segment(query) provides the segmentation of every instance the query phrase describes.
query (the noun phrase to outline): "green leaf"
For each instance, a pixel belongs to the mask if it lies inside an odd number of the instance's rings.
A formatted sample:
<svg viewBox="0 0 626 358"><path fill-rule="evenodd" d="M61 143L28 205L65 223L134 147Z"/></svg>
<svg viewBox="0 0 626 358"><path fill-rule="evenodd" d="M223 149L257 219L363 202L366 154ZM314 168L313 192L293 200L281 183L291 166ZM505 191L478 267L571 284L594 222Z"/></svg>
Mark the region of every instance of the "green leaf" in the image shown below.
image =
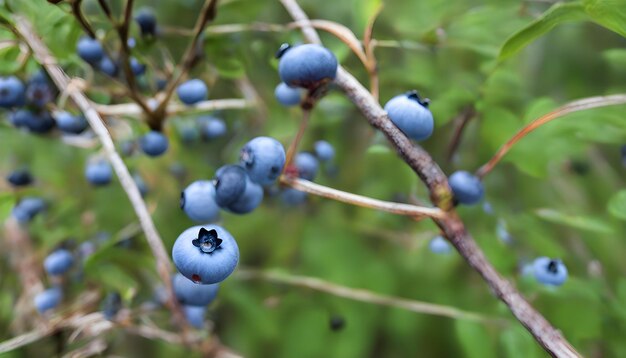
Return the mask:
<svg viewBox="0 0 626 358"><path fill-rule="evenodd" d="M106 289L114 291L118 291L124 300L130 301L137 292L139 286L136 280L116 265L99 265L86 272L89 277L100 282L101 282Z"/></svg>
<svg viewBox="0 0 626 358"><path fill-rule="evenodd" d="M456 334L461 344L466 357L473 358L482 358L495 357L495 351L492 346L490 337L484 326L474 322L471 322L458 320L455 322Z"/></svg>
<svg viewBox="0 0 626 358"><path fill-rule="evenodd" d="M561 23L581 21L588 18L581 3L576 2L570 3L557 3L549 9L540 17L530 24L507 39L505 43L502 47L498 59L501 61L510 57L518 52L536 39L542 36Z"/></svg>
<svg viewBox="0 0 626 358"><path fill-rule="evenodd" d="M552 209L539 209L534 212L540 218L550 222L561 224L574 228L591 231L604 234L612 234L614 231L613 227L609 224L602 220L585 216L577 216L565 214Z"/></svg>
<svg viewBox="0 0 626 358"><path fill-rule="evenodd" d="M607 208L609 213L618 218L626 221L626 190L621 190L611 198L608 204Z"/></svg>
<svg viewBox="0 0 626 358"><path fill-rule="evenodd" d="M610 30L615 32L624 37L626 37L626 0L583 0L584 11L589 15L594 22Z"/></svg>

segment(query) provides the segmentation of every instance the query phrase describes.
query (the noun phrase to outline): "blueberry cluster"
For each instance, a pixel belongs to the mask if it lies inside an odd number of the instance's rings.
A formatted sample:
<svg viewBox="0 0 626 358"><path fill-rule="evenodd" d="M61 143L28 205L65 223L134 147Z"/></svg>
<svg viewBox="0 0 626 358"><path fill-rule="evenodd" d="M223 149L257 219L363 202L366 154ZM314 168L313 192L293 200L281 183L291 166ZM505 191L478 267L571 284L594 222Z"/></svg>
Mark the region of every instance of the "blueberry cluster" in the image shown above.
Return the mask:
<svg viewBox="0 0 626 358"><path fill-rule="evenodd" d="M74 264L74 256L70 251L64 248L60 248L48 254L43 263L44 269L50 277L51 281L55 282L52 287L37 294L34 298L34 305L37 311L42 314L56 308L61 302L63 298L63 291L60 285L58 284L60 276L64 275L71 269Z"/></svg>

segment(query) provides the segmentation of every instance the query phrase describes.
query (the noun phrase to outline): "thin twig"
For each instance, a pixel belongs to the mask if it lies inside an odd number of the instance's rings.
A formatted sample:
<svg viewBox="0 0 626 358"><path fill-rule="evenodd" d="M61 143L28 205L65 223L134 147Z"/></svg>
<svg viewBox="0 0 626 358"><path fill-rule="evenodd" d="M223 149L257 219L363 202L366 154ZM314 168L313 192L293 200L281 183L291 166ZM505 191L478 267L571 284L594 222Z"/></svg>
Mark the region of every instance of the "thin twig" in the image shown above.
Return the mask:
<svg viewBox="0 0 626 358"><path fill-rule="evenodd" d="M523 128L501 147L492 158L477 171L476 175L481 178L488 174L499 162L517 142L536 129L545 124L553 120L575 112L596 108L618 105L626 104L626 94L615 94L617 95L590 97L571 102L552 111L536 119Z"/></svg>
<svg viewBox="0 0 626 358"><path fill-rule="evenodd" d="M177 302L173 293L170 272L172 266L168 254L137 186L124 162L116 151L113 141L99 114L84 94L75 86L68 86L70 81L46 46L37 36L31 24L24 17L14 16L16 30L32 50L35 58L46 70L57 87L65 90L82 112L93 130L101 142L105 153L119 179L122 186L128 197L139 220L149 246L156 260L157 271L169 294L168 303L176 319L186 332L187 327Z"/></svg>
<svg viewBox="0 0 626 358"><path fill-rule="evenodd" d="M192 106L188 106L176 103L170 103L167 108L167 115L181 114L204 112L227 109L242 109L250 107L253 104L248 101L241 99L220 99L218 100L209 100L198 103ZM126 103L128 104L108 105L92 105L96 108L97 112L104 116L118 116L137 117L141 116L143 112L140 107L133 103Z"/></svg>
<svg viewBox="0 0 626 358"><path fill-rule="evenodd" d="M203 34L205 28L209 21L213 20L216 15L216 11L218 0L206 0L202 8L193 30L193 39L189 44L178 65L175 77L169 82L164 92L164 96L155 110L155 120L161 121L165 114L165 111L172 96L176 88L185 77L195 62L197 49Z"/></svg>
<svg viewBox="0 0 626 358"><path fill-rule="evenodd" d="M455 126L454 133L449 145L448 150L447 161L450 162L454 156L461 142L463 135L465 129L472 118L476 115L476 111L473 105L469 105L463 109L459 115L454 119Z"/></svg>
<svg viewBox="0 0 626 358"><path fill-rule="evenodd" d="M82 0L75 0L71 2L71 6L72 12L74 16L77 20L83 29L92 39L96 38L95 32L82 13L81 6Z"/></svg>
<svg viewBox="0 0 626 358"><path fill-rule="evenodd" d="M320 279L312 277L292 275L291 274L268 271L263 271L251 269L239 268L235 276L236 278L245 280L254 279L267 281L275 283L301 287L323 292L336 296L363 302L403 309L413 312L458 319L476 321L484 323L489 323L506 324L507 321L496 318L488 317L478 313L465 311L453 307L412 300L385 295L362 289L357 289L339 285Z"/></svg>
<svg viewBox="0 0 626 358"><path fill-rule="evenodd" d="M114 19L112 13L112 12L107 1L108 0L98 0L98 2L101 8L105 14L113 24L114 26Z"/></svg>
<svg viewBox="0 0 626 358"><path fill-rule="evenodd" d="M288 170L297 151L299 144L302 139L307 128L311 113L311 109L307 109L303 108L302 111L302 119L301 119L298 131L296 135L290 144L287 150L284 171Z"/></svg>
<svg viewBox="0 0 626 358"><path fill-rule="evenodd" d="M445 212L437 208L422 207L408 204L384 201L372 198L338 190L298 178L294 178L284 174L280 179L281 183L300 191L353 205L368 208L400 215L404 215L412 217L421 217L442 218L445 216Z"/></svg>
<svg viewBox="0 0 626 358"><path fill-rule="evenodd" d="M581 357L557 329L556 329L519 294L516 289L495 270L466 229L463 222L454 211L451 192L446 176L429 154L419 146L414 144L392 123L383 109L366 88L349 73L340 66L334 83L344 91L350 100L356 105L372 126L382 131L404 160L429 188L431 200L436 206L448 212L444 219L436 219L435 223L441 228L446 237L473 269L479 273L497 296L501 300L507 305L513 314L549 354L559 357ZM307 21L307 17L295 0L281 0L282 4L296 21ZM309 42L320 43L319 36L311 26L303 28L303 34Z"/></svg>

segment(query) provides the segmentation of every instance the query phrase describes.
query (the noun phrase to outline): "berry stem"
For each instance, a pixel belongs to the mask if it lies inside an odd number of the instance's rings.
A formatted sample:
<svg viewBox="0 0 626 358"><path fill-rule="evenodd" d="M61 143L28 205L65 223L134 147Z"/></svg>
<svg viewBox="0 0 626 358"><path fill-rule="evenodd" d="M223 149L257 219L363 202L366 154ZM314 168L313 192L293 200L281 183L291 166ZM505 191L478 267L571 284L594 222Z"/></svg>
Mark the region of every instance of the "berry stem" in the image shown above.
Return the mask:
<svg viewBox="0 0 626 358"><path fill-rule="evenodd" d="M283 170L283 175L291 164L292 160L296 153L300 142L303 137L305 132L307 128L310 117L311 109L307 108L308 109L302 108L302 117L298 131L296 135L290 145L287 151L285 164ZM307 101L305 98L305 102Z"/></svg>
<svg viewBox="0 0 626 358"><path fill-rule="evenodd" d="M486 175L492 170L517 142L536 129L553 120L575 112L596 108L618 105L626 104L626 94L615 94L617 95L591 97L578 100L569 103L536 119L520 130L496 152L493 157L476 172L476 176L482 179Z"/></svg>

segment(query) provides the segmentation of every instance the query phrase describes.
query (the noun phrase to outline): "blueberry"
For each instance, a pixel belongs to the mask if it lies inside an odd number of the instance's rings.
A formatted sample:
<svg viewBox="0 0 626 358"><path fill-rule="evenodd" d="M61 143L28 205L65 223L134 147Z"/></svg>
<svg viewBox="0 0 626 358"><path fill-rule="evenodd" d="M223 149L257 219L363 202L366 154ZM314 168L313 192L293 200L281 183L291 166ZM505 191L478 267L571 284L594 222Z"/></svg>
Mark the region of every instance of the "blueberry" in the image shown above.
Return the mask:
<svg viewBox="0 0 626 358"><path fill-rule="evenodd" d="M33 179L30 173L27 169L19 169L15 170L8 175L6 179L12 185L16 187L25 186L32 184Z"/></svg>
<svg viewBox="0 0 626 358"><path fill-rule="evenodd" d="M447 254L451 252L452 250L451 246L446 239L441 236L436 236L436 237L432 239L429 243L429 247L430 251L436 254Z"/></svg>
<svg viewBox="0 0 626 358"><path fill-rule="evenodd" d="M111 77L113 77L117 76L119 69L117 64L112 59L107 56L104 56L98 63L98 69L105 74Z"/></svg>
<svg viewBox="0 0 626 358"><path fill-rule="evenodd" d="M269 137L256 137L247 143L241 151L240 156L241 163L248 173L252 181L261 185L267 185L276 181L280 175L284 167L286 158L285 151L281 143L274 139Z"/></svg>
<svg viewBox="0 0 626 358"><path fill-rule="evenodd" d="M317 174L319 165L318 161L316 157L310 153L306 152L300 152L295 156L294 160L294 164L298 171L299 177L310 181L314 180Z"/></svg>
<svg viewBox="0 0 626 358"><path fill-rule="evenodd" d="M134 173L132 177L139 190L142 197L144 197L149 193L149 189L147 185L142 176L138 173Z"/></svg>
<svg viewBox="0 0 626 358"><path fill-rule="evenodd" d="M183 83L179 85L177 89L177 93L179 98L184 104L191 105L197 103L206 99L208 95L208 90L206 84L202 81L198 79L193 79Z"/></svg>
<svg viewBox="0 0 626 358"><path fill-rule="evenodd" d="M104 317L108 320L113 320L121 308L122 306L122 300L120 294L117 292L110 292L105 298L102 304L102 309Z"/></svg>
<svg viewBox="0 0 626 358"><path fill-rule="evenodd" d="M54 129L56 125L56 121L49 112L45 111L29 116L28 115L25 125L31 132L41 134L47 133Z"/></svg>
<svg viewBox="0 0 626 358"><path fill-rule="evenodd" d="M61 275L65 273L70 269L73 264L74 260L72 254L68 250L64 249L58 249L53 252L45 258L43 265L47 273L52 276Z"/></svg>
<svg viewBox="0 0 626 358"><path fill-rule="evenodd" d="M501 241L506 244L510 244L513 243L513 236L508 232L507 227L505 220L499 219L496 226L496 232L497 236L500 240Z"/></svg>
<svg viewBox="0 0 626 358"><path fill-rule="evenodd" d="M180 234L174 244L172 251L172 255L175 266L181 274L195 283L212 284L220 282L227 278L236 268L239 258L239 250L236 241L230 233L221 227L216 225L193 226Z"/></svg>
<svg viewBox="0 0 626 358"><path fill-rule="evenodd" d="M460 204L472 205L477 203L484 197L484 188L479 178L466 171L458 171L449 176L449 183L455 198Z"/></svg>
<svg viewBox="0 0 626 358"><path fill-rule="evenodd" d="M103 160L98 160L100 161L90 162L87 166L85 172L85 177L92 185L97 186L101 186L109 184L111 180L113 175L111 166L107 161Z"/></svg>
<svg viewBox="0 0 626 358"><path fill-rule="evenodd" d="M160 91L164 90L167 86L168 82L167 79L163 78L157 78L155 82L157 90Z"/></svg>
<svg viewBox="0 0 626 358"><path fill-rule="evenodd" d="M60 304L63 297L62 290L58 287L53 287L37 294L34 298L34 303L35 307L39 313L43 313L49 310L56 308Z"/></svg>
<svg viewBox="0 0 626 358"><path fill-rule="evenodd" d="M35 197L25 197L20 200L20 202L13 208L12 213L13 217L18 221L22 223L25 223L31 220L38 214L43 211L47 207L43 199Z"/></svg>
<svg viewBox="0 0 626 358"><path fill-rule="evenodd" d="M216 202L220 207L225 208L234 203L245 193L248 176L243 168L237 165L227 165L222 167L216 172L215 181L215 198Z"/></svg>
<svg viewBox="0 0 626 358"><path fill-rule="evenodd" d="M314 143L314 148L315 154L319 160L323 162L330 161L335 157L335 151L332 145L328 142L324 140L320 140Z"/></svg>
<svg viewBox="0 0 626 358"><path fill-rule="evenodd" d="M284 83L281 82L280 84L276 86L274 93L275 97L280 104L287 107L294 106L300 104L301 100L301 91L298 89L290 87Z"/></svg>
<svg viewBox="0 0 626 358"><path fill-rule="evenodd" d="M157 20L155 14L151 9L147 8L141 8L137 13L134 18L138 25L139 25L142 36L146 36L148 35L152 36L156 35L157 24Z"/></svg>
<svg viewBox="0 0 626 358"><path fill-rule="evenodd" d="M140 146L143 152L152 157L160 156L167 151L168 147L168 141L167 137L163 134L157 131L150 131L143 136L140 140Z"/></svg>
<svg viewBox="0 0 626 358"><path fill-rule="evenodd" d="M234 202L226 207L227 210L233 213L238 214L246 214L251 212L258 207L261 203L263 199L264 195L263 187L260 185L255 183L250 180L249 176L246 175L246 185L244 193Z"/></svg>
<svg viewBox="0 0 626 358"><path fill-rule="evenodd" d="M626 145L622 145L620 150L621 154L621 159L622 165L626 167Z"/></svg>
<svg viewBox="0 0 626 358"><path fill-rule="evenodd" d="M133 140L125 140L120 143L119 148L120 153L124 156L131 156L134 152L136 148L136 142Z"/></svg>
<svg viewBox="0 0 626 358"><path fill-rule="evenodd" d="M547 257L539 257L533 261L533 271L536 279L541 283L547 285L560 286L566 281L568 274L567 269L560 259L551 259Z"/></svg>
<svg viewBox="0 0 626 358"><path fill-rule="evenodd" d="M316 44L303 44L289 49L280 56L279 67L279 74L282 81L291 87L314 88L327 81L332 80L336 77L338 63L334 54L328 49Z"/></svg>
<svg viewBox="0 0 626 358"><path fill-rule="evenodd" d="M419 141L427 139L432 135L434 127L434 122L432 114L428 108L428 102L423 100L414 91L394 97L386 103L384 108L392 122L403 132L410 138Z"/></svg>
<svg viewBox="0 0 626 358"><path fill-rule="evenodd" d="M180 206L189 218L195 221L206 223L216 221L219 217L219 208L216 202L215 195L216 191L212 182L207 180L199 180L192 183L181 193Z"/></svg>
<svg viewBox="0 0 626 358"><path fill-rule="evenodd" d="M226 123L221 119L216 117L210 116L201 116L196 119L202 135L204 139L214 139L225 135L227 131Z"/></svg>
<svg viewBox="0 0 626 358"><path fill-rule="evenodd" d="M179 134L182 142L185 144L190 144L197 141L200 136L200 133L196 127L192 125L182 125L178 127Z"/></svg>
<svg viewBox="0 0 626 358"><path fill-rule="evenodd" d="M18 106L22 106L25 102L25 92L26 90L24 85L17 77L13 76L7 77L0 77L0 107L5 108L9 108Z"/></svg>
<svg viewBox="0 0 626 358"><path fill-rule="evenodd" d="M10 114L9 119L12 125L18 128L23 127L27 127L28 123L34 119L31 118L35 116L35 115L32 111L25 109L20 109Z"/></svg>
<svg viewBox="0 0 626 358"><path fill-rule="evenodd" d="M204 320L206 312L206 307L202 306L189 306L185 305L182 307L186 318L189 324L195 328L200 329L204 328Z"/></svg>
<svg viewBox="0 0 626 358"><path fill-rule="evenodd" d="M173 289L177 299L182 305L197 306L207 306L216 298L219 288L219 283L213 284L199 284L193 282L178 272L172 280Z"/></svg>
<svg viewBox="0 0 626 358"><path fill-rule="evenodd" d="M97 64L104 56L104 51L102 46L98 40L91 38L87 36L83 36L79 40L77 44L77 52L80 57L85 61L91 64Z"/></svg>
<svg viewBox="0 0 626 358"><path fill-rule="evenodd" d="M281 193L281 199L284 204L291 206L296 206L301 204L305 202L307 197L307 193L291 188L285 188Z"/></svg>
<svg viewBox="0 0 626 358"><path fill-rule="evenodd" d="M132 57L130 59L130 63L131 69L134 75L136 76L140 76L144 74L146 70L146 65L139 62L136 58Z"/></svg>
<svg viewBox="0 0 626 358"><path fill-rule="evenodd" d="M329 322L329 326L332 331L337 331L342 330L345 326L345 319L341 316L337 315L333 315L330 319Z"/></svg>
<svg viewBox="0 0 626 358"><path fill-rule="evenodd" d="M34 82L30 82L26 88L26 98L28 103L38 108L42 108L44 107L53 100L54 94L52 89L48 83Z"/></svg>
<svg viewBox="0 0 626 358"><path fill-rule="evenodd" d="M69 134L79 134L85 131L88 127L88 123L85 118L81 115L73 115L67 112L60 112L55 115L57 127L63 132Z"/></svg>

